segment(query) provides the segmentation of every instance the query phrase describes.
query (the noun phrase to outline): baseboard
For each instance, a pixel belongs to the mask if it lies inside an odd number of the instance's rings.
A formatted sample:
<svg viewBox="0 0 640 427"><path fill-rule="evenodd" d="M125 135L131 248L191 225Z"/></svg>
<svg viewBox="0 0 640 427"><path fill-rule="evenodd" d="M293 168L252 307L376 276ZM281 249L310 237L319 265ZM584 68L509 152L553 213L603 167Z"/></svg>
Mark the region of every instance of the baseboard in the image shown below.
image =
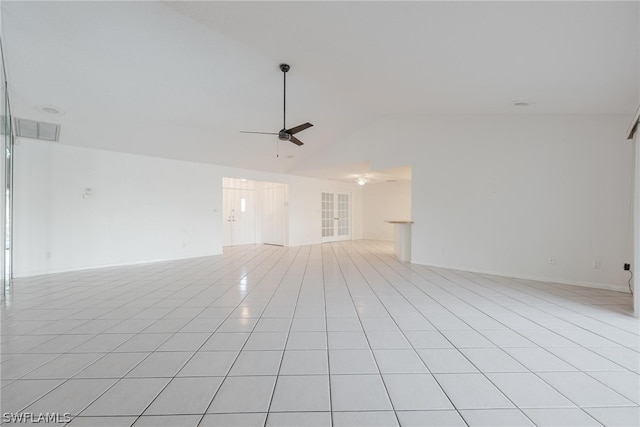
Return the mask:
<svg viewBox="0 0 640 427"><path fill-rule="evenodd" d="M14 273L13 278L17 279L44 275L64 273L107 268L132 266L139 265L151 264L170 261L177 261L181 260L206 257L210 256L221 255L223 251L216 253L203 255L169 258L146 260L120 263L106 264L86 266L42 271L28 272Z"/></svg>
<svg viewBox="0 0 640 427"><path fill-rule="evenodd" d="M577 281L548 277L538 276L522 275L486 270L450 265L441 265L421 263L412 261L413 263L424 266L469 272L517 279L530 280L540 282L577 286L614 291L626 293L630 293L629 288L625 286Z"/></svg>

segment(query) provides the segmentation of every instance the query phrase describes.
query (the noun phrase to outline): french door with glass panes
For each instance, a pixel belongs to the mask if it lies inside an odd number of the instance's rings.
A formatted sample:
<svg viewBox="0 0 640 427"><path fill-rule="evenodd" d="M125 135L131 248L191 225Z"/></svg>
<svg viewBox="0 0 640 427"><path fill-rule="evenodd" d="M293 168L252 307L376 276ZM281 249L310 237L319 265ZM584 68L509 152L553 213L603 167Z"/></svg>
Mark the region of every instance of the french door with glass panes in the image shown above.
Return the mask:
<svg viewBox="0 0 640 427"><path fill-rule="evenodd" d="M350 194L327 192L322 192L322 205L321 209L322 215L322 241L325 242L345 240L349 240L351 236L350 207Z"/></svg>

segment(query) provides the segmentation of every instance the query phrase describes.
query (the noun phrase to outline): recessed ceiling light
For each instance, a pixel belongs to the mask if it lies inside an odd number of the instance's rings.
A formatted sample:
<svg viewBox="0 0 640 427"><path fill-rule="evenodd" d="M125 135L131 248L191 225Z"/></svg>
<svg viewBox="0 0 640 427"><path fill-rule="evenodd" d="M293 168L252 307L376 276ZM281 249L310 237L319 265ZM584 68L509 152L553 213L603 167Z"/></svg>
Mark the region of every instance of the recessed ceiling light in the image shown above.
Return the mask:
<svg viewBox="0 0 640 427"><path fill-rule="evenodd" d="M49 105L40 105L42 106L37 106L36 109L37 110L44 113L55 115L64 115L64 111L57 107Z"/></svg>
<svg viewBox="0 0 640 427"><path fill-rule="evenodd" d="M531 102L523 101L513 101L512 105L514 106L521 107L526 107L531 105Z"/></svg>

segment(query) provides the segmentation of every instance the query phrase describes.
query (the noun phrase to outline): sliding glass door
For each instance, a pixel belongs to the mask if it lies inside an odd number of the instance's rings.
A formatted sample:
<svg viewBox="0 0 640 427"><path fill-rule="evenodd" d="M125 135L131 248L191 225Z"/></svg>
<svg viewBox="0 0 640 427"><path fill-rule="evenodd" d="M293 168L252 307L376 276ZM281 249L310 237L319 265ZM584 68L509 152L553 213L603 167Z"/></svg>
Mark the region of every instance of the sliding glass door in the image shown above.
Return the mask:
<svg viewBox="0 0 640 427"><path fill-rule="evenodd" d="M8 89L4 64L4 58L2 58L2 63L0 69L1 76L0 87L0 131L1 135L0 148L0 186L1 192L0 201L0 264L3 293L5 295L10 290L13 273L12 270L12 228L13 172L13 148L12 125L9 101L7 89Z"/></svg>

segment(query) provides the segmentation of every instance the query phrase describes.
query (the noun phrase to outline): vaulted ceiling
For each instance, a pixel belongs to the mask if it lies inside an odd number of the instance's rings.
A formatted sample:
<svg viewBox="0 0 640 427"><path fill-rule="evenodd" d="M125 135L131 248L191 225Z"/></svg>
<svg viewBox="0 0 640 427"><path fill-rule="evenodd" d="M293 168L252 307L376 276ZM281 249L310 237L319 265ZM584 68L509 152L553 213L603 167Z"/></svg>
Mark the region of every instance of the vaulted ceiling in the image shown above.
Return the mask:
<svg viewBox="0 0 640 427"><path fill-rule="evenodd" d="M633 114L639 101L640 49L639 2L23 2L2 1L2 37L8 69L14 116L62 124L60 143L95 148L277 172L289 172L334 143L390 114ZM288 126L311 121L315 126L298 135L306 145L279 144L280 158L276 158L276 137L240 134L239 130L278 131L282 123L282 75L277 65L285 61L292 67L288 75ZM55 117L37 110L36 106L53 105L65 113ZM514 107L514 101L528 101L529 107Z"/></svg>

